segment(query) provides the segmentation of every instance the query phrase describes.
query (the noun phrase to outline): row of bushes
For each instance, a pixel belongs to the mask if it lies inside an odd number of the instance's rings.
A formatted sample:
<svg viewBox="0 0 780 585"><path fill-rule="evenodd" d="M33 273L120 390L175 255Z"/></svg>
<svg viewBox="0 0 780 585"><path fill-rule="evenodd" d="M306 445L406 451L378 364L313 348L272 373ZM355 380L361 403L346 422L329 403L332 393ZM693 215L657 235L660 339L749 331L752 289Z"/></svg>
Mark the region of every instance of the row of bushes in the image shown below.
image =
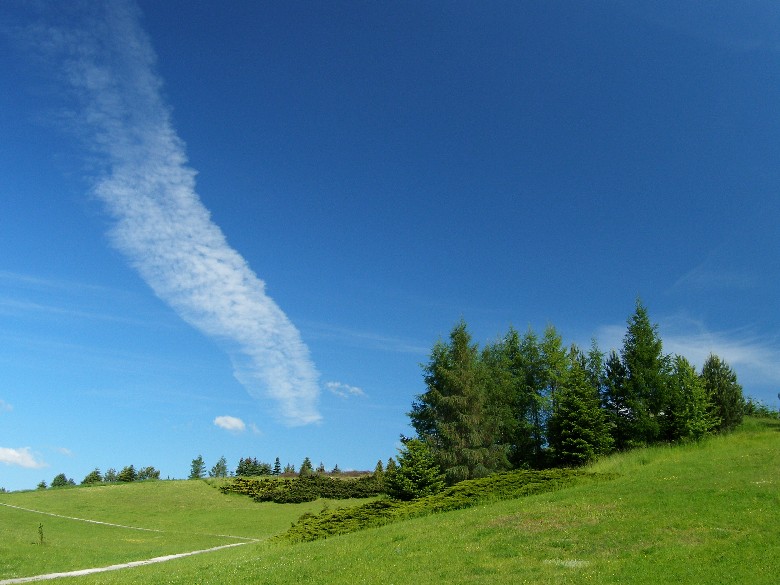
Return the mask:
<svg viewBox="0 0 780 585"><path fill-rule="evenodd" d="M383 490L381 482L372 475L343 479L317 475L290 478L255 478L237 477L218 488L224 493L234 493L248 496L259 502L292 503L299 503L312 501L319 498L336 499L365 498L378 496Z"/></svg>
<svg viewBox="0 0 780 585"><path fill-rule="evenodd" d="M291 542L310 541L381 525L404 519L471 507L480 503L517 498L557 490L581 481L612 479L610 475L587 472L580 469L549 469L536 471L520 470L496 474L487 477L461 482L439 493L407 502L389 499L378 500L354 507L324 510L316 515L305 513L281 538Z"/></svg>

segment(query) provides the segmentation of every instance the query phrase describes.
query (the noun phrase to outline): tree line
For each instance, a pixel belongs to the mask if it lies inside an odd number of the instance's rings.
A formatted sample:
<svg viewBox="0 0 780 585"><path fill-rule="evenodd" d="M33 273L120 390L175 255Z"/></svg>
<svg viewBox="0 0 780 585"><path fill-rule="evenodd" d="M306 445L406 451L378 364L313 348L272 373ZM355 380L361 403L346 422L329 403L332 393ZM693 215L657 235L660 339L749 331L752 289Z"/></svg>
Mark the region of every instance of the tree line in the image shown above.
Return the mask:
<svg viewBox="0 0 780 585"><path fill-rule="evenodd" d="M295 466L289 463L282 467L278 456L272 464L261 461L254 457L241 457L234 472L229 471L226 459L223 455L208 472L208 477L215 478L236 477L284 476L298 475L302 477L313 475L321 475L326 474L337 475L342 473L337 463L328 473L322 461L315 469L309 457L305 457L297 473ZM191 468L188 479L204 479L207 475L207 466L201 454L191 461Z"/></svg>
<svg viewBox="0 0 780 585"><path fill-rule="evenodd" d="M134 465L130 465L124 467L121 471L117 472L114 468L109 468L103 475L97 467L84 477L80 485L89 485L109 483L127 483L136 481L155 480L160 479L160 471L151 466L143 467L136 469ZM54 477L49 486L44 479L37 485L37 489L42 490L48 487L55 488L73 486L77 485L72 478L68 478L63 472Z"/></svg>
<svg viewBox="0 0 780 585"><path fill-rule="evenodd" d="M651 323L646 307L637 299L634 313L629 317L621 350L602 353L594 340L587 352L573 344L566 347L554 326L547 326L540 338L530 327L524 335L512 328L500 339L481 348L473 340L463 319L452 330L447 341L439 340L433 347L429 360L423 367L426 390L415 398L408 416L416 434L414 452L426 448L448 484L515 468L539 468L582 465L602 454L660 442L696 440L708 434L730 430L740 423L746 406L735 372L716 355L710 355L699 373L684 356L664 354L657 325ZM419 457L420 453L410 452L408 439L401 455Z"/></svg>

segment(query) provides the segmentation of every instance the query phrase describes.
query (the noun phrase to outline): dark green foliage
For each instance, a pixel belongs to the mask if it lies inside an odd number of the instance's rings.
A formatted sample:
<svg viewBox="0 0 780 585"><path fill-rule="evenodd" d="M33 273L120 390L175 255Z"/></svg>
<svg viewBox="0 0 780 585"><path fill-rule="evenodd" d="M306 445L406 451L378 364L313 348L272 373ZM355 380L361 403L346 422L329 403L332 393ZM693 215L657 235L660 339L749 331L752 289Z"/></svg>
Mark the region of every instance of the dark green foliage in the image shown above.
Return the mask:
<svg viewBox="0 0 780 585"><path fill-rule="evenodd" d="M385 473L384 480L384 487L386 492L390 497L401 500L409 500L434 494L444 489L445 485L444 477L435 459L426 444L416 439L405 440L403 447L399 450L398 467Z"/></svg>
<svg viewBox="0 0 780 585"><path fill-rule="evenodd" d="M656 325L651 324L647 310L641 302L637 299L635 312L629 319L622 351L622 359L626 374L623 386L625 393L624 400L627 410L624 414L632 443L651 443L662 437L662 432L666 424L664 418L668 405L668 358L662 354L662 342L658 334Z"/></svg>
<svg viewBox="0 0 780 585"><path fill-rule="evenodd" d="M191 470L188 479L200 479L205 477L206 473L206 467L202 455L198 455L198 457L192 460L191 465Z"/></svg>
<svg viewBox="0 0 780 585"><path fill-rule="evenodd" d="M437 494L406 502L395 500L379 500L358 506L324 511L317 515L306 514L281 538L293 542L310 541L381 525L405 519L436 513L466 508L485 502L518 498L568 487L579 481L599 479L609 479L609 476L568 469L533 471L524 470L501 473L482 478L461 482Z"/></svg>
<svg viewBox="0 0 780 585"><path fill-rule="evenodd" d="M226 458L222 455L217 462L212 468L209 473L209 477L216 478L223 478L228 476L228 470Z"/></svg>
<svg viewBox="0 0 780 585"><path fill-rule="evenodd" d="M246 457L248 458L241 458L235 471L235 475L244 477L267 476L272 474L272 468L270 464L260 461L256 458Z"/></svg>
<svg viewBox="0 0 780 585"><path fill-rule="evenodd" d="M750 397L745 400L744 410L743 411L745 416L751 416L763 418L780 418L780 411L773 409L761 401Z"/></svg>
<svg viewBox="0 0 780 585"><path fill-rule="evenodd" d="M37 489L39 490L43 490L47 489L47 483L43 480L37 484Z"/></svg>
<svg viewBox="0 0 780 585"><path fill-rule="evenodd" d="M160 479L160 471L152 466L148 466L139 469L136 476L137 481L158 480Z"/></svg>
<svg viewBox="0 0 780 585"><path fill-rule="evenodd" d="M701 379L687 359L681 356L675 356L672 361L672 370L669 382L670 400L669 405L667 437L671 440L698 440L715 428L717 422L712 415L712 406L705 388Z"/></svg>
<svg viewBox="0 0 780 585"><path fill-rule="evenodd" d="M51 488L64 487L74 484L73 480L69 480L63 472L54 477L51 483Z"/></svg>
<svg viewBox="0 0 780 585"><path fill-rule="evenodd" d="M276 457L273 468L272 473L272 475L278 476L282 474L282 469L279 457Z"/></svg>
<svg viewBox="0 0 780 585"><path fill-rule="evenodd" d="M736 375L727 363L723 361L717 356L711 354L703 366L701 375L702 381L712 404L712 414L717 423L717 430L722 431L731 431L742 421L744 409L744 400L742 388L738 383Z"/></svg>
<svg viewBox="0 0 780 585"><path fill-rule="evenodd" d="M311 461L309 457L305 457L305 458L300 467L299 472L299 477L306 477L314 474L314 470Z"/></svg>
<svg viewBox="0 0 780 585"><path fill-rule="evenodd" d="M615 448L621 450L628 448L634 443L633 428L633 407L634 403L627 394L626 382L628 374L618 354L613 349L609 354L604 367L604 381L602 389L602 406L608 423L611 429Z"/></svg>
<svg viewBox="0 0 780 585"><path fill-rule="evenodd" d="M269 478L265 479L237 477L219 488L224 493L236 493L246 495L260 502L269 501L277 503L298 503L312 501L319 498L338 499L361 498L373 497L380 494L382 489L373 476L369 475L356 478L333 478L321 475L313 474L295 478Z"/></svg>
<svg viewBox="0 0 780 585"><path fill-rule="evenodd" d="M96 468L91 472L82 480L81 485L89 485L93 484L102 483L103 479L100 472L98 468Z"/></svg>
<svg viewBox="0 0 780 585"><path fill-rule="evenodd" d="M608 453L612 447L612 439L604 412L600 407L598 392L589 379L585 357L573 349L570 370L559 379L554 402L554 409L549 421L548 430L549 446L554 463L561 466L578 466L589 462L598 455Z"/></svg>
<svg viewBox="0 0 780 585"><path fill-rule="evenodd" d="M109 468L106 472L104 476L104 480L102 480L106 483L113 483L117 481L117 473L115 469L113 468Z"/></svg>
<svg viewBox="0 0 780 585"><path fill-rule="evenodd" d="M133 465L131 465L123 468L117 475L117 481L126 483L135 481L137 478L137 473Z"/></svg>
<svg viewBox="0 0 780 585"><path fill-rule="evenodd" d="M477 345L472 343L465 322L461 321L450 333L450 343L436 342L429 363L423 368L427 392L418 396L409 415L419 438L427 443L449 483L487 475L492 472L507 467L507 448L500 440L501 426L499 417L495 418L488 391L488 371L480 357Z"/></svg>
<svg viewBox="0 0 780 585"><path fill-rule="evenodd" d="M287 464L286 464L283 470L284 475L285 474L292 474L296 473L295 466L289 463Z"/></svg>

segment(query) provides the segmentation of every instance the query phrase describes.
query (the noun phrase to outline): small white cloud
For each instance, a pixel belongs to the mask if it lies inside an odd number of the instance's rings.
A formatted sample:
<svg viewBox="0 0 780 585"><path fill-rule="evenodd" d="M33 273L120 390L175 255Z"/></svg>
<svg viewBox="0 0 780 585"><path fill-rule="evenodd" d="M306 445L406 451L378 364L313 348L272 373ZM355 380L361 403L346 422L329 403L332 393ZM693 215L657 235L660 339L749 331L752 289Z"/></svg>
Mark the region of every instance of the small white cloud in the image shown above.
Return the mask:
<svg viewBox="0 0 780 585"><path fill-rule="evenodd" d="M246 428L244 421L239 418L231 416L218 416L213 421L216 426L232 432L243 432Z"/></svg>
<svg viewBox="0 0 780 585"><path fill-rule="evenodd" d="M46 466L45 462L37 461L31 452L29 447L27 447L16 449L0 447L0 462L1 462L7 465L14 465L26 468L41 468Z"/></svg>
<svg viewBox="0 0 780 585"><path fill-rule="evenodd" d="M345 399L354 396L365 396L365 392L361 388L344 384L345 383L331 381L326 383L325 385L328 390L335 395Z"/></svg>
<svg viewBox="0 0 780 585"><path fill-rule="evenodd" d="M64 447L59 447L55 450L59 453L68 457L72 457L74 453L70 450Z"/></svg>
<svg viewBox="0 0 780 585"><path fill-rule="evenodd" d="M9 404L0 399L0 412L9 412L13 410L13 406Z"/></svg>

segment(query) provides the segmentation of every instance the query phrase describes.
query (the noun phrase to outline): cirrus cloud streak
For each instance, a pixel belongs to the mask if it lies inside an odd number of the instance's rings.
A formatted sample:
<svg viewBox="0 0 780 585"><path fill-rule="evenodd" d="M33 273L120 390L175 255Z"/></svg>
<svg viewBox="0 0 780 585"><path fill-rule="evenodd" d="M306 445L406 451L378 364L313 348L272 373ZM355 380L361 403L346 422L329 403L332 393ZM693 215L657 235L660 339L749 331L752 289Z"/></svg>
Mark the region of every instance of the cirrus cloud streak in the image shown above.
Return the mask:
<svg viewBox="0 0 780 585"><path fill-rule="evenodd" d="M231 356L237 378L254 398L273 398L281 418L290 425L313 423L321 418L317 408L319 375L298 330L265 290L265 285L226 239L195 191L195 171L188 166L184 146L172 125L169 109L160 95L162 81L155 71L155 55L147 36L140 26L138 9L132 3L119 1L80 8L68 27L49 25L44 35L62 63L64 75L80 101L80 111L74 115L85 123L82 131L105 168L96 181L94 191L116 221L111 233L112 243L122 252L156 294L173 308L181 318L205 334L219 341Z"/></svg>

